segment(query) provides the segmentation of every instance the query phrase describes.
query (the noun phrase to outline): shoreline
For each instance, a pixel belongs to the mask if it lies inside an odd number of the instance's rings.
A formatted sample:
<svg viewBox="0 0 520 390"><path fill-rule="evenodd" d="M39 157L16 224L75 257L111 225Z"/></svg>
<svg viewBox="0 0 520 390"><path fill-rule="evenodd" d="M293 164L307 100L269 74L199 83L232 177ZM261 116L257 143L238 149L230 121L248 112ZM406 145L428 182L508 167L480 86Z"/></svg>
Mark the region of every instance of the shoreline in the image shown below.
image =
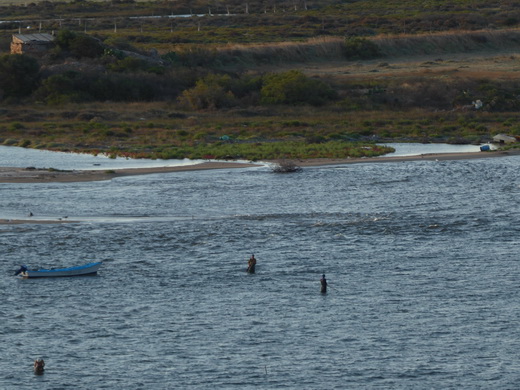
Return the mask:
<svg viewBox="0 0 520 390"><path fill-rule="evenodd" d="M103 170L80 170L68 171L41 169L32 169L9 167L0 167L0 183L47 183L51 182L64 183L98 181L111 180L118 177L162 173L184 172L204 170L258 167L263 163L227 162L212 161L189 165L165 167L133 168L102 171ZM520 155L520 150L512 150L508 151L473 152L457 153L444 153L403 156L372 157L339 159L316 159L302 160L298 159L292 160L301 167L312 167L368 163L381 163L419 161L436 161L461 160L504 157ZM274 163L276 160L271 160L266 163Z"/></svg>
<svg viewBox="0 0 520 390"><path fill-rule="evenodd" d="M0 167L0 183L42 183L57 182L61 183L82 182L111 180L118 177L152 174L159 173L182 172L202 170L222 169L243 168L259 166L259 164L249 163L227 162L204 162L199 164L165 167L133 168L110 170L76 170L68 171L62 170L32 169L8 167Z"/></svg>
<svg viewBox="0 0 520 390"><path fill-rule="evenodd" d="M507 151L468 152L450 153L436 153L416 155L406 156L387 156L364 158L336 159L297 160L298 165L302 167L308 167L328 165L356 164L363 163L384 163L418 161L451 161L476 159L504 157L520 155L520 150L509 150Z"/></svg>
<svg viewBox="0 0 520 390"><path fill-rule="evenodd" d="M215 162L205 162L199 164L169 167L137 168L108 171L56 171L52 170L0 167L0 183L49 183L53 182L64 183L98 181L110 180L119 177L160 173L183 172L202 170L247 168L261 166L261 163ZM417 161L438 161L461 160L488 158L494 158L520 155L520 150L505 151L429 154L409 156L336 159L294 160L296 164L302 167L319 167L366 163L393 163ZM41 220L29 218L30 219L0 219L0 225L77 223L81 221L65 220L61 218Z"/></svg>

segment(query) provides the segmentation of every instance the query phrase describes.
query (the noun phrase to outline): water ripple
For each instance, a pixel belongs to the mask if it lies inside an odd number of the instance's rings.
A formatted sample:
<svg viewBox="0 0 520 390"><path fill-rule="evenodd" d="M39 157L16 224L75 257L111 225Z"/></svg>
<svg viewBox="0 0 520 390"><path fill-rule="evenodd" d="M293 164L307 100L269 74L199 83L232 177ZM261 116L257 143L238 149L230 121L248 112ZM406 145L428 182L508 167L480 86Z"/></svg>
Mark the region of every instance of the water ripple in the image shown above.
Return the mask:
<svg viewBox="0 0 520 390"><path fill-rule="evenodd" d="M520 338L517 282L520 276L517 258L519 213L515 206L520 172L518 159L517 158L395 164L373 164L305 170L298 175L280 176L248 170L179 173L126 178L109 182L2 186L1 209L5 217L18 218L25 215L29 204L37 217L53 218L64 215L81 220L78 224L36 225L4 225L0 230L2 253L0 286L4 292L0 306L3 372L0 376L0 389L20 389L221 388L253 389L388 388L513 388L518 378L514 363ZM98 277L54 280L19 280L12 276L21 263L37 266L65 266L99 260L105 261ZM32 375L32 360L41 356L47 362L47 372L42 378ZM258 258L257 273L249 276L245 271L251 252ZM320 277L324 272L330 284L327 295L320 294Z"/></svg>

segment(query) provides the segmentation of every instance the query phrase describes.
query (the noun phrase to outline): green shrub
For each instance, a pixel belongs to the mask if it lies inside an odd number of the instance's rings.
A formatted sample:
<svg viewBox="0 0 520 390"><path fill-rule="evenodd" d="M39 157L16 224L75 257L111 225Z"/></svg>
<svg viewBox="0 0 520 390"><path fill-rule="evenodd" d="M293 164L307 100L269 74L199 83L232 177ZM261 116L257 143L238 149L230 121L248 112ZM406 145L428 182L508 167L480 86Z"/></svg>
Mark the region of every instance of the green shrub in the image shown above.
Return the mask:
<svg viewBox="0 0 520 390"><path fill-rule="evenodd" d="M125 56L118 58L114 56L116 60L106 65L107 69L113 72L121 72L130 73L145 72L159 74L163 74L166 72L166 68L163 66L155 64L143 59L130 56ZM105 56L107 52L105 49Z"/></svg>
<svg viewBox="0 0 520 390"><path fill-rule="evenodd" d="M106 50L105 53L106 54L118 56L122 55L121 50L129 51L138 52L138 51L126 38L119 36L114 35L104 40L104 43L116 49L112 51L109 49Z"/></svg>
<svg viewBox="0 0 520 390"><path fill-rule="evenodd" d="M94 58L101 57L104 52L104 48L102 44L96 39L90 36L84 34L80 34L70 43L70 50L73 55L78 58L83 58L85 57L90 58Z"/></svg>
<svg viewBox="0 0 520 390"><path fill-rule="evenodd" d="M346 37L344 44L344 53L346 58L350 60L367 59L372 59L376 58L381 57L381 53L379 48L376 44L371 41L364 38L358 37Z"/></svg>
<svg viewBox="0 0 520 390"><path fill-rule="evenodd" d="M146 71L149 66L147 62L141 59L136 58L132 57L124 57L126 58L119 59L113 63L108 65L107 68L112 71L117 72L131 72Z"/></svg>
<svg viewBox="0 0 520 390"><path fill-rule="evenodd" d="M12 146L18 144L18 141L14 139L6 139L3 141L3 145L10 146Z"/></svg>
<svg viewBox="0 0 520 390"><path fill-rule="evenodd" d="M226 75L223 76L211 74L200 80L198 80L194 88L184 91L180 99L181 103L192 109L217 109L226 107L230 107L236 104L234 95L229 89L230 81L230 77Z"/></svg>
<svg viewBox="0 0 520 390"><path fill-rule="evenodd" d="M0 99L4 98L13 97L18 98L30 95L37 86L40 79L40 66L37 60L33 57L21 54L16 54L12 55L4 55L0 57Z"/></svg>
<svg viewBox="0 0 520 390"><path fill-rule="evenodd" d="M287 121L284 121L280 124L284 127L295 127L306 126L307 124L298 120L291 120Z"/></svg>
<svg viewBox="0 0 520 390"><path fill-rule="evenodd" d="M319 80L313 79L306 76L301 72L296 70L292 70L284 73L275 73L265 76L263 86L261 90L261 102L265 104L301 104L322 105L328 101L336 98L336 93L330 86Z"/></svg>
<svg viewBox="0 0 520 390"><path fill-rule="evenodd" d="M14 131L25 129L25 127L22 123L16 122L14 122L9 125L9 130Z"/></svg>
<svg viewBox="0 0 520 390"><path fill-rule="evenodd" d="M168 53L161 55L161 59L169 63L174 64L179 64L180 62L179 56L174 52L168 52Z"/></svg>
<svg viewBox="0 0 520 390"><path fill-rule="evenodd" d="M99 40L86 34L76 33L69 30L60 30L57 35L55 41L57 47L63 51L69 52L77 58L96 58L102 56L104 53L104 47Z"/></svg>

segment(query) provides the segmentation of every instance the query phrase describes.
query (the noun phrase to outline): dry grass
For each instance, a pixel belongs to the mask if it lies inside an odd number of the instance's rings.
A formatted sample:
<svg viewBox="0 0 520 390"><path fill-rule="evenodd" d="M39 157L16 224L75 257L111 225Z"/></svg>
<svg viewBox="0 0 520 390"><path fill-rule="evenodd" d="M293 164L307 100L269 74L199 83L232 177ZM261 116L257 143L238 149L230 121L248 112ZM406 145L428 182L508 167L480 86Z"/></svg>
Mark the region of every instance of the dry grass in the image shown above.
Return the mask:
<svg viewBox="0 0 520 390"><path fill-rule="evenodd" d="M236 44L228 45L218 48L217 51L220 55L224 55L232 57L238 57L246 61L254 62L259 59L265 62L305 62L311 60L341 59L343 56L343 45L344 39L339 37L320 37L307 40L304 42L292 42L272 43L254 44L248 45Z"/></svg>
<svg viewBox="0 0 520 390"><path fill-rule="evenodd" d="M462 53L495 50L493 51L516 50L520 49L520 31L517 29L509 29L507 30L491 30L464 32L446 32L442 33L413 35L405 34L393 36L379 36L370 39L379 47L382 54L387 57L406 56L414 56L451 53Z"/></svg>
<svg viewBox="0 0 520 390"><path fill-rule="evenodd" d="M230 44L216 48L217 55L230 67L247 64L249 70L255 69L262 72L275 72L290 69L300 69L309 74L338 79L359 77L376 78L389 76L402 77L424 77L428 79L444 76L497 79L517 78L520 67L517 54L520 50L520 29L497 30L492 30L452 33L443 33L412 35L408 34L376 36L369 39L378 46L382 57L375 59L362 61L358 60L350 61L344 56L344 37L320 37L301 42L266 43L262 44Z"/></svg>
<svg viewBox="0 0 520 390"><path fill-rule="evenodd" d="M493 30L458 32L447 32L432 34L425 34L413 35L409 34L376 36L369 39L378 46L383 58L389 58L446 54L455 53L470 53L486 51L502 52L507 51L515 54L520 48L520 29L509 29L497 31ZM280 62L305 62L319 60L337 60L344 59L344 37L318 37L302 42L293 42L250 44L231 44L217 48L217 52L221 55L239 59L249 62L253 62L264 59L267 63Z"/></svg>

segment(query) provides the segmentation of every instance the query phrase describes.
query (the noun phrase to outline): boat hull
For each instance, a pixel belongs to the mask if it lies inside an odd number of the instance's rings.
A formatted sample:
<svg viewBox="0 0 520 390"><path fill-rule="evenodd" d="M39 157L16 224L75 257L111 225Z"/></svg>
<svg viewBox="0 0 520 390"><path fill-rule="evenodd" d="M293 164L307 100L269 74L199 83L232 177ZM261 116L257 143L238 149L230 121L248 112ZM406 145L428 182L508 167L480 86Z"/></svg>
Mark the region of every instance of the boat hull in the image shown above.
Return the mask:
<svg viewBox="0 0 520 390"><path fill-rule="evenodd" d="M83 276L91 276L96 275L99 269L103 262L97 262L95 263L91 263L80 266L58 269L49 269L31 270L27 270L21 274L23 278L47 278L60 277Z"/></svg>

